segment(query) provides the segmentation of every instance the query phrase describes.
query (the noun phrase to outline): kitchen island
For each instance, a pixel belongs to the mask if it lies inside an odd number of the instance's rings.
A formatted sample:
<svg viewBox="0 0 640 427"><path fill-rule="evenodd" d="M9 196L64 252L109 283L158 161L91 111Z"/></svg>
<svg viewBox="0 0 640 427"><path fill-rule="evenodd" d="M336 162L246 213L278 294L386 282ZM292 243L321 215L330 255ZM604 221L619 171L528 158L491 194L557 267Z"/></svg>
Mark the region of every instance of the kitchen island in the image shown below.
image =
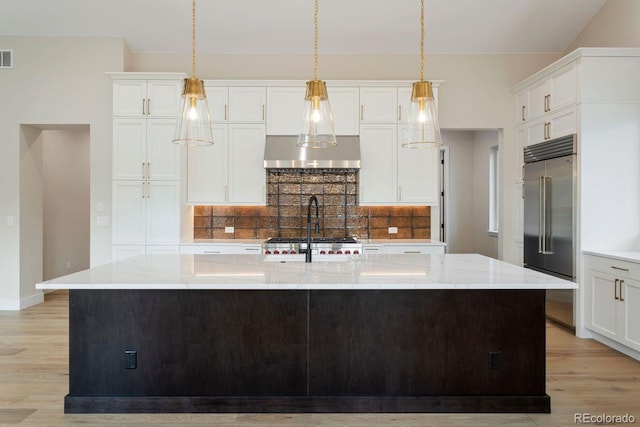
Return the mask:
<svg viewBox="0 0 640 427"><path fill-rule="evenodd" d="M407 255L315 256L313 263L303 263L299 255L171 255L139 256L38 284L39 289L70 289L69 393L65 399L65 413L125 412L550 412L550 399L545 390L545 290L575 288L576 284L478 255Z"/></svg>

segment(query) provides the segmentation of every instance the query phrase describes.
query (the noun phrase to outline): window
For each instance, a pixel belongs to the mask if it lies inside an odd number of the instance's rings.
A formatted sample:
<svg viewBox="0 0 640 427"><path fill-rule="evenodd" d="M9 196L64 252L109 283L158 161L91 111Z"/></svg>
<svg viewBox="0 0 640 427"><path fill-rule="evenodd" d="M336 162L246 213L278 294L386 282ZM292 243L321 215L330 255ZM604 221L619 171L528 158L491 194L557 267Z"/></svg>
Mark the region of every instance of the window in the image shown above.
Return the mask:
<svg viewBox="0 0 640 427"><path fill-rule="evenodd" d="M489 148L489 230L489 234L497 235L499 228L499 153L498 146L496 145Z"/></svg>

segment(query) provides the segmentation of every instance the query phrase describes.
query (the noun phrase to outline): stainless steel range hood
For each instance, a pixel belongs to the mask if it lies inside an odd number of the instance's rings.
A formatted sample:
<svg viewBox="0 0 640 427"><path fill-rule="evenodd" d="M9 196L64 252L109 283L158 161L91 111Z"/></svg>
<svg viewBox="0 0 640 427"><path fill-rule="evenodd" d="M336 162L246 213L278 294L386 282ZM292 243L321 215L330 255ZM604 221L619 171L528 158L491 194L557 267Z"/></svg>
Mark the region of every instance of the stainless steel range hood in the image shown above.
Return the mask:
<svg viewBox="0 0 640 427"><path fill-rule="evenodd" d="M360 147L359 136L336 136L337 145L329 148L305 148L297 147L298 136L267 135L264 157L264 168L302 168L306 169L313 168L328 168L351 169L361 167Z"/></svg>

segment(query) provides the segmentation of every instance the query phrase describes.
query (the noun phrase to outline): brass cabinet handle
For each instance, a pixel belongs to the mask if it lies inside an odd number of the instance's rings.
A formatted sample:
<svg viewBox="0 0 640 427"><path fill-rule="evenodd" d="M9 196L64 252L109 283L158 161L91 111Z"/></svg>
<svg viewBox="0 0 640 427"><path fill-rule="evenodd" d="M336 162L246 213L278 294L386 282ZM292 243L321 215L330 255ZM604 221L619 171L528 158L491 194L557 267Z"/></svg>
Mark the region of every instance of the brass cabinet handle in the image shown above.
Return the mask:
<svg viewBox="0 0 640 427"><path fill-rule="evenodd" d="M150 179L150 163L147 163L147 171L146 173L147 179Z"/></svg>
<svg viewBox="0 0 640 427"><path fill-rule="evenodd" d="M399 105L398 106L398 121L401 121L402 119L402 112L401 107L403 106Z"/></svg>
<svg viewBox="0 0 640 427"><path fill-rule="evenodd" d="M402 253L407 254L419 254L422 252L418 250L406 250Z"/></svg>
<svg viewBox="0 0 640 427"><path fill-rule="evenodd" d="M522 116L522 121L526 121L525 116L525 110L526 106L524 104L522 107L521 118Z"/></svg>
<svg viewBox="0 0 640 427"><path fill-rule="evenodd" d="M364 107L362 104L360 107L360 120L363 120L363 111Z"/></svg>
<svg viewBox="0 0 640 427"><path fill-rule="evenodd" d="M615 300L619 300L618 293L618 287L619 279L615 279L614 282L614 298Z"/></svg>
<svg viewBox="0 0 640 427"><path fill-rule="evenodd" d="M624 282L624 280L620 279L619 282L619 299L622 303L623 302L626 300L623 298L622 291L622 286Z"/></svg>
<svg viewBox="0 0 640 427"><path fill-rule="evenodd" d="M398 186L398 201L402 201L402 186Z"/></svg>
<svg viewBox="0 0 640 427"><path fill-rule="evenodd" d="M142 162L142 167L141 178L144 179L145 177L146 166L145 162Z"/></svg>
<svg viewBox="0 0 640 427"><path fill-rule="evenodd" d="M225 121L228 120L228 108L227 104L225 104L224 109L224 119Z"/></svg>
<svg viewBox="0 0 640 427"><path fill-rule="evenodd" d="M265 106L263 103L262 108L262 120L265 120Z"/></svg>
<svg viewBox="0 0 640 427"><path fill-rule="evenodd" d="M143 98L142 101L142 114L145 115L146 115L146 110L145 112L146 105L145 98Z"/></svg>
<svg viewBox="0 0 640 427"><path fill-rule="evenodd" d="M609 267L616 270L626 271L624 272L629 272L629 269L628 268L624 268L615 266L614 267L613 265Z"/></svg>
<svg viewBox="0 0 640 427"><path fill-rule="evenodd" d="M151 99L147 98L147 115L150 115L150 100Z"/></svg>
<svg viewBox="0 0 640 427"><path fill-rule="evenodd" d="M227 201L228 201L228 187L226 184L224 187L224 200Z"/></svg>

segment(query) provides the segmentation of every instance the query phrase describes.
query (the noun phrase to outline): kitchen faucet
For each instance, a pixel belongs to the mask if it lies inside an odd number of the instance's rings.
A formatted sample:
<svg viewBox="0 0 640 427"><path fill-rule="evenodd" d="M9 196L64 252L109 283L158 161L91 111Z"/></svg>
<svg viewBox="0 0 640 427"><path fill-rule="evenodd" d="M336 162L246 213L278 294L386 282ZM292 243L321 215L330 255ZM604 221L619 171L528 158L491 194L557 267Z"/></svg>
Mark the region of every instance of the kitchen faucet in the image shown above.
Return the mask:
<svg viewBox="0 0 640 427"><path fill-rule="evenodd" d="M319 216L318 201L316 196L312 195L309 199L307 217L307 235L306 239L307 245L305 257L305 262L312 262L312 250L311 246L312 242L311 235L311 209L312 203L315 203L315 212L316 216L315 229L315 234L319 233Z"/></svg>

